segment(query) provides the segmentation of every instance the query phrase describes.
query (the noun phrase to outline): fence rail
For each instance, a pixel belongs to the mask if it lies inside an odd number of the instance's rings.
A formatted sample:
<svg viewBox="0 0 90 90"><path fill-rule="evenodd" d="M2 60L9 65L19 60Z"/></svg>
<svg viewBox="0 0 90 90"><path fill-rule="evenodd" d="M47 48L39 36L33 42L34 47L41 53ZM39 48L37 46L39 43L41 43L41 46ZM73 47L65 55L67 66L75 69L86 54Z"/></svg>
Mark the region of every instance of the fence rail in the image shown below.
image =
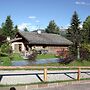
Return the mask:
<svg viewBox="0 0 90 90"><path fill-rule="evenodd" d="M46 69L51 68L53 68L51 69L56 68L69 69L74 69L72 68L79 69L77 68L86 69L90 69L90 67L88 66L0 66L0 70L4 69L2 70L7 69L41 69L48 68Z"/></svg>
<svg viewBox="0 0 90 90"><path fill-rule="evenodd" d="M22 69L22 68L27 69L27 68L31 69L35 68L33 69L43 69L44 72L42 73L19 73L11 74L13 73L7 74L0 74L0 82L2 80L3 76L15 76L28 75L35 75L39 77L37 78L42 79L38 76L40 75L43 75L44 76L43 80L40 81L46 82L47 80L47 75L52 74L66 74L64 75L71 74L77 74L77 80L80 80L80 74L83 73L90 73L90 71L81 71L81 69L90 69L90 67L75 67L76 66L72 67L52 67L54 66L40 67L41 66L37 67L30 66L20 67L21 66L17 67L19 66L16 67L12 66L14 67L8 66L10 67L5 66L7 67L3 67L1 68L1 65L0 68L1 69L17 69L17 68ZM77 71L73 71L74 72L70 71L66 72L68 71L64 72L59 71L61 72L48 72L50 73L47 72L49 68L69 68L67 69L72 68L72 70L75 68Z"/></svg>

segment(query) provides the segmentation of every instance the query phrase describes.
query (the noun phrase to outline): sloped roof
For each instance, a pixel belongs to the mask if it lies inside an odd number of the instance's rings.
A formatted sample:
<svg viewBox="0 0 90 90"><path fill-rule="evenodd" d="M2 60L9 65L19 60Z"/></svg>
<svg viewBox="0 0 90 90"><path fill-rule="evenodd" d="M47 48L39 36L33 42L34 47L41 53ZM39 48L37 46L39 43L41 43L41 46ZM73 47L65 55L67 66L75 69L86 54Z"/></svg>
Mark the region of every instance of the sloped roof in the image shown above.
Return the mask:
<svg viewBox="0 0 90 90"><path fill-rule="evenodd" d="M25 38L29 43L30 44L37 44L35 45L39 44L52 45L71 45L72 43L72 42L61 36L56 34L44 33L39 34L36 32L19 32L19 34Z"/></svg>

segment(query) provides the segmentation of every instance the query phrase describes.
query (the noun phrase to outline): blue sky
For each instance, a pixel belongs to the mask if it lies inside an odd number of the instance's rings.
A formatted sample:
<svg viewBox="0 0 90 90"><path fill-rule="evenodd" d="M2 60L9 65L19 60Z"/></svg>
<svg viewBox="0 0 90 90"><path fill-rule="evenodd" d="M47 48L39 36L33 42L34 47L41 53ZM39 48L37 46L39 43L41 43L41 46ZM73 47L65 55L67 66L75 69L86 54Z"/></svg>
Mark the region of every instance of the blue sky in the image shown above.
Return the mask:
<svg viewBox="0 0 90 90"><path fill-rule="evenodd" d="M61 28L61 27L66 28L69 26L73 12L76 11L77 11L77 12L79 16L81 21L83 22L86 18L86 17L90 15L90 0L0 0L0 26L2 22L5 22L7 16L10 15L14 25L18 25L19 29L24 29L22 28L26 27L31 30L34 30L38 28L46 28L49 22L49 21L54 20L55 20L56 24Z"/></svg>

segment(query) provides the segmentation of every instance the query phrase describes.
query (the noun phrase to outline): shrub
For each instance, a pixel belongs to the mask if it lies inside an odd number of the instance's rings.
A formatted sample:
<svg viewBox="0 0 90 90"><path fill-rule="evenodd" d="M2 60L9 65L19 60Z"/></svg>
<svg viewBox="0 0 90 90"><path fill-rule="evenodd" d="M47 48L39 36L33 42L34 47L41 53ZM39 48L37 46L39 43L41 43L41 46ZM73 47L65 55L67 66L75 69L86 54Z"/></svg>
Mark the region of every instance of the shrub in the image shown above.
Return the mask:
<svg viewBox="0 0 90 90"><path fill-rule="evenodd" d="M63 59L62 64L68 64L73 61L76 60L76 56L73 54L72 54L68 56Z"/></svg>
<svg viewBox="0 0 90 90"><path fill-rule="evenodd" d="M6 53L5 53L0 52L0 56L2 57L7 56L9 55Z"/></svg>
<svg viewBox="0 0 90 90"><path fill-rule="evenodd" d="M1 52L3 53L7 53L8 54L12 53L12 50L10 45L8 44L10 43L3 43L5 44L1 45Z"/></svg>
<svg viewBox="0 0 90 90"><path fill-rule="evenodd" d="M35 49L32 54L31 54L26 57L30 60L36 60L37 55L37 51Z"/></svg>
<svg viewBox="0 0 90 90"><path fill-rule="evenodd" d="M80 50L80 54L81 60L90 60L90 50L89 52L90 47L89 49L85 47L82 47Z"/></svg>

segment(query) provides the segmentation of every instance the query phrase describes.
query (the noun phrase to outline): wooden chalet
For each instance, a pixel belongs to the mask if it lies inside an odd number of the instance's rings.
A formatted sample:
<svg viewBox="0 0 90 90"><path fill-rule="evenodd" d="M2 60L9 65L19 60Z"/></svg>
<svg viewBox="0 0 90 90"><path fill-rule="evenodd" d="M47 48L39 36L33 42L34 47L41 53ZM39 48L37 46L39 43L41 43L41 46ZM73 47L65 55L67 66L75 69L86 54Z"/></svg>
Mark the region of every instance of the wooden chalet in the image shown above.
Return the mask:
<svg viewBox="0 0 90 90"><path fill-rule="evenodd" d="M54 53L55 54L59 51L63 51L67 50L68 52L68 48L71 44L72 46L72 42L66 39L66 38L56 34L42 33L40 31L38 32L19 32L15 35L17 36L12 40L11 41L12 45L11 43L13 51L14 52L23 52L28 51L29 53L32 49L36 49L37 51L42 50L47 50L49 54L50 53Z"/></svg>

